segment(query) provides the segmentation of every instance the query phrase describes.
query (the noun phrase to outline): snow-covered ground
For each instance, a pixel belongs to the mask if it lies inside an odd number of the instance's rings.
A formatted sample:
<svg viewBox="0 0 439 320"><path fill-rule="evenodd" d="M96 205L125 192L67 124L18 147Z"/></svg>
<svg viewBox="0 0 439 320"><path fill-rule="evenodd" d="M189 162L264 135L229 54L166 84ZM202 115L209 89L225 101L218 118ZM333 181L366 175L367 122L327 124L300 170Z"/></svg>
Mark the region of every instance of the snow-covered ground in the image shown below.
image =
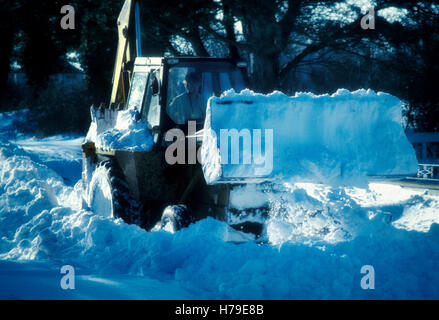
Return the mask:
<svg viewBox="0 0 439 320"><path fill-rule="evenodd" d="M234 206L243 207L267 204L271 209L264 237L267 243L262 244L251 241L237 244L233 241L235 233L225 223L208 218L173 234L164 231L146 232L136 226L98 216L84 208L81 197L81 136L57 136L39 140L16 132L13 123L20 113L2 113L0 120L0 298L5 299L348 299L364 299L439 298L439 196L424 190L405 189L394 185L370 184L368 188L338 188L309 183L283 183L275 193L263 187L249 186L234 191L231 199ZM64 264L75 267L75 290L63 290L59 284L63 275L59 271ZM375 290L362 290L363 265L373 266L375 273Z"/></svg>

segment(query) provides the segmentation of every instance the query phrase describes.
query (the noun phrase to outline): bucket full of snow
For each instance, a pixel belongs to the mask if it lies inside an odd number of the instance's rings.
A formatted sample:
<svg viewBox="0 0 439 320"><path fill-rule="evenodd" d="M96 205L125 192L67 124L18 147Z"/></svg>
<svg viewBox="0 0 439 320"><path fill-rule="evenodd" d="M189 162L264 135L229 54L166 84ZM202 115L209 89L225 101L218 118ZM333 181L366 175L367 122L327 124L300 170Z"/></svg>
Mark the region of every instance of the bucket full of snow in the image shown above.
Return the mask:
<svg viewBox="0 0 439 320"><path fill-rule="evenodd" d="M88 132L85 141L95 143L96 147L103 150L147 151L151 151L153 144L153 138L150 131L145 123L139 119L138 111L132 108L124 110L115 110L108 108L102 110L93 107L90 109L92 121Z"/></svg>
<svg viewBox="0 0 439 320"><path fill-rule="evenodd" d="M316 95L309 93L300 93L291 97L279 92L274 92L268 95L257 94L247 89L238 94L231 90L226 92L220 97L211 97L208 103L201 154L203 169L206 180L209 184L238 182L258 182L277 179L338 185L365 185L368 176L381 176L414 175L417 169L417 161L415 152L402 129L401 100L389 94L364 89L353 92L341 89L332 95Z"/></svg>

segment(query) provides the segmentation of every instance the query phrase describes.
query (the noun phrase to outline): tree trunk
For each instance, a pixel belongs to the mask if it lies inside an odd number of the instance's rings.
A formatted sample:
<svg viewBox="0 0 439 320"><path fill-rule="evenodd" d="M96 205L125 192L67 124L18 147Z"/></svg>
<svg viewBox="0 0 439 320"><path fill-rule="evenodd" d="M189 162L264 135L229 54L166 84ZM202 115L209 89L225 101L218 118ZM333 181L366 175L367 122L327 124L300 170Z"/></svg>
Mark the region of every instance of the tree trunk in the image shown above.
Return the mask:
<svg viewBox="0 0 439 320"><path fill-rule="evenodd" d="M274 90L279 89L279 71L278 56L276 53L266 54L257 52L253 54L253 59L251 59L252 66L250 66L253 72L249 75L250 77L250 84L252 88L258 92L263 93L270 93Z"/></svg>
<svg viewBox="0 0 439 320"><path fill-rule="evenodd" d="M230 6L226 3L224 3L223 6L223 13L224 15L223 22L225 29L226 33L226 37L228 41L228 44L227 44L229 52L229 57L234 60L238 60L240 58L237 46L235 45L236 39L234 27L234 19L231 10Z"/></svg>

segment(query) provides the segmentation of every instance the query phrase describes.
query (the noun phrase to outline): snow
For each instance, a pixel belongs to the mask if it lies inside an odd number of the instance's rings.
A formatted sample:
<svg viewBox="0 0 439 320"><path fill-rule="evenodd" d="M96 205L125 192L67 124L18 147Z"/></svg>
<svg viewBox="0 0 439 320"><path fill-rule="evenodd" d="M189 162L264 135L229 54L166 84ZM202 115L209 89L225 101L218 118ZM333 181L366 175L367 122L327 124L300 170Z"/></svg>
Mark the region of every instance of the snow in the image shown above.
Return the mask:
<svg viewBox="0 0 439 320"><path fill-rule="evenodd" d="M0 261L0 283L2 286L0 292L0 299L4 300L27 299L52 299L127 299L190 299L192 294L177 286L174 282L151 279L140 276L112 275L111 280L100 275L88 274L84 274L85 270L77 269L75 271L76 278L75 283L76 290L62 290L60 287L60 270L50 264L38 262L24 262Z"/></svg>
<svg viewBox="0 0 439 320"><path fill-rule="evenodd" d="M255 208L262 207L268 204L268 198L266 194L259 188L254 184L247 184L249 185L240 186L233 189L230 196L230 202L233 207L242 210L248 208Z"/></svg>
<svg viewBox="0 0 439 320"><path fill-rule="evenodd" d="M147 127L146 123L139 121L139 112L133 108L121 111L107 109L103 112L98 109L91 108L92 122L86 137L86 141L90 141L95 143L96 147L106 150L148 151L152 149L153 143L153 139L151 134Z"/></svg>
<svg viewBox="0 0 439 320"><path fill-rule="evenodd" d="M279 92L274 92L268 95L257 94L247 89L239 93L229 90L220 97L213 97L209 100L203 140L202 158L203 168L207 182L212 184L242 178L259 177L283 181L323 183L331 186L348 185L363 186L367 184L367 175L414 175L417 170L417 161L415 151L405 135L401 125L402 121L400 100L388 94L364 89L353 92L344 89L340 89L332 95L327 94L318 96L308 93L299 93L292 97ZM240 163L235 165L228 146L223 148L223 143L228 140L221 137L221 130L248 130L253 133L251 144L242 143ZM265 158L257 153L259 139ZM254 136L255 130L261 130L261 136ZM252 157L252 161L244 162L246 156Z"/></svg>
<svg viewBox="0 0 439 320"><path fill-rule="evenodd" d="M29 152L30 155L53 170L61 176L62 176L66 184L72 186L81 178L81 170L82 166L81 155L81 145L85 139L81 136L65 136L59 135L42 139L38 139L34 137L29 137L19 136L14 142L24 150ZM61 149L63 152L59 153Z"/></svg>
<svg viewBox="0 0 439 320"><path fill-rule="evenodd" d="M88 189L90 193L85 197L87 202L90 206L94 208L95 214L100 215L104 217L111 217L112 207L112 203L111 201L113 197L112 194L110 180L109 182L107 171L108 169L100 165L94 172ZM94 193L94 188L98 185L99 186Z"/></svg>
<svg viewBox="0 0 439 320"><path fill-rule="evenodd" d="M78 167L69 165L81 158L79 137L59 136L41 139L10 133L11 128L6 120L0 126L0 298L5 299L348 299L439 299L439 229L438 224L439 196L423 190L406 189L393 185L372 183L363 188L336 186L307 182L295 183L285 180L274 192L269 185L250 185L232 190L231 206L245 208L266 205L269 209L269 216L262 239L265 245L250 240L237 244L237 233L224 222L207 218L173 234L165 231L147 232L136 226L93 213L83 204L81 181L70 183L69 179L80 174ZM76 273L76 290L62 290L60 268L64 265L73 265ZM376 271L375 290L363 290L360 286L362 265L372 265ZM64 164L73 172L59 170Z"/></svg>

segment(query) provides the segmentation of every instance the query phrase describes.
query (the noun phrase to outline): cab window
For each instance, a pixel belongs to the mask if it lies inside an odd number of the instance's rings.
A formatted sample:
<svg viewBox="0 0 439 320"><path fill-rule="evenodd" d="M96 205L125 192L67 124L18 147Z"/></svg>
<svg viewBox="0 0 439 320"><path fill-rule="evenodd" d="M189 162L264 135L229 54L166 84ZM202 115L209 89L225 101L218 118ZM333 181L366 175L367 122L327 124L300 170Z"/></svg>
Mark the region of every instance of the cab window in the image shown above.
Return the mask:
<svg viewBox="0 0 439 320"><path fill-rule="evenodd" d="M129 109L131 108L136 108L139 112L141 108L145 90L146 83L147 81L148 73L144 72L136 72L133 76L130 90L129 95L127 108Z"/></svg>
<svg viewBox="0 0 439 320"><path fill-rule="evenodd" d="M183 124L188 120L200 120L204 122L204 117L199 119L200 113L205 115L208 99L213 95L218 96L225 91L232 88L236 91L239 92L245 88L241 71L228 62L208 62L200 61L198 62L189 62L181 63L170 68L168 80L167 91L166 111L171 119L178 124ZM192 74L196 74L195 78L199 79L200 83L196 99L184 97L189 91L187 78ZM194 99L200 105L202 110L193 110L194 106Z"/></svg>
<svg viewBox="0 0 439 320"><path fill-rule="evenodd" d="M146 91L142 109L141 114L142 120L148 124L148 128L153 130L158 128L160 124L160 99L159 101L160 93L160 88L159 73L156 71L152 71L149 75L146 86Z"/></svg>

